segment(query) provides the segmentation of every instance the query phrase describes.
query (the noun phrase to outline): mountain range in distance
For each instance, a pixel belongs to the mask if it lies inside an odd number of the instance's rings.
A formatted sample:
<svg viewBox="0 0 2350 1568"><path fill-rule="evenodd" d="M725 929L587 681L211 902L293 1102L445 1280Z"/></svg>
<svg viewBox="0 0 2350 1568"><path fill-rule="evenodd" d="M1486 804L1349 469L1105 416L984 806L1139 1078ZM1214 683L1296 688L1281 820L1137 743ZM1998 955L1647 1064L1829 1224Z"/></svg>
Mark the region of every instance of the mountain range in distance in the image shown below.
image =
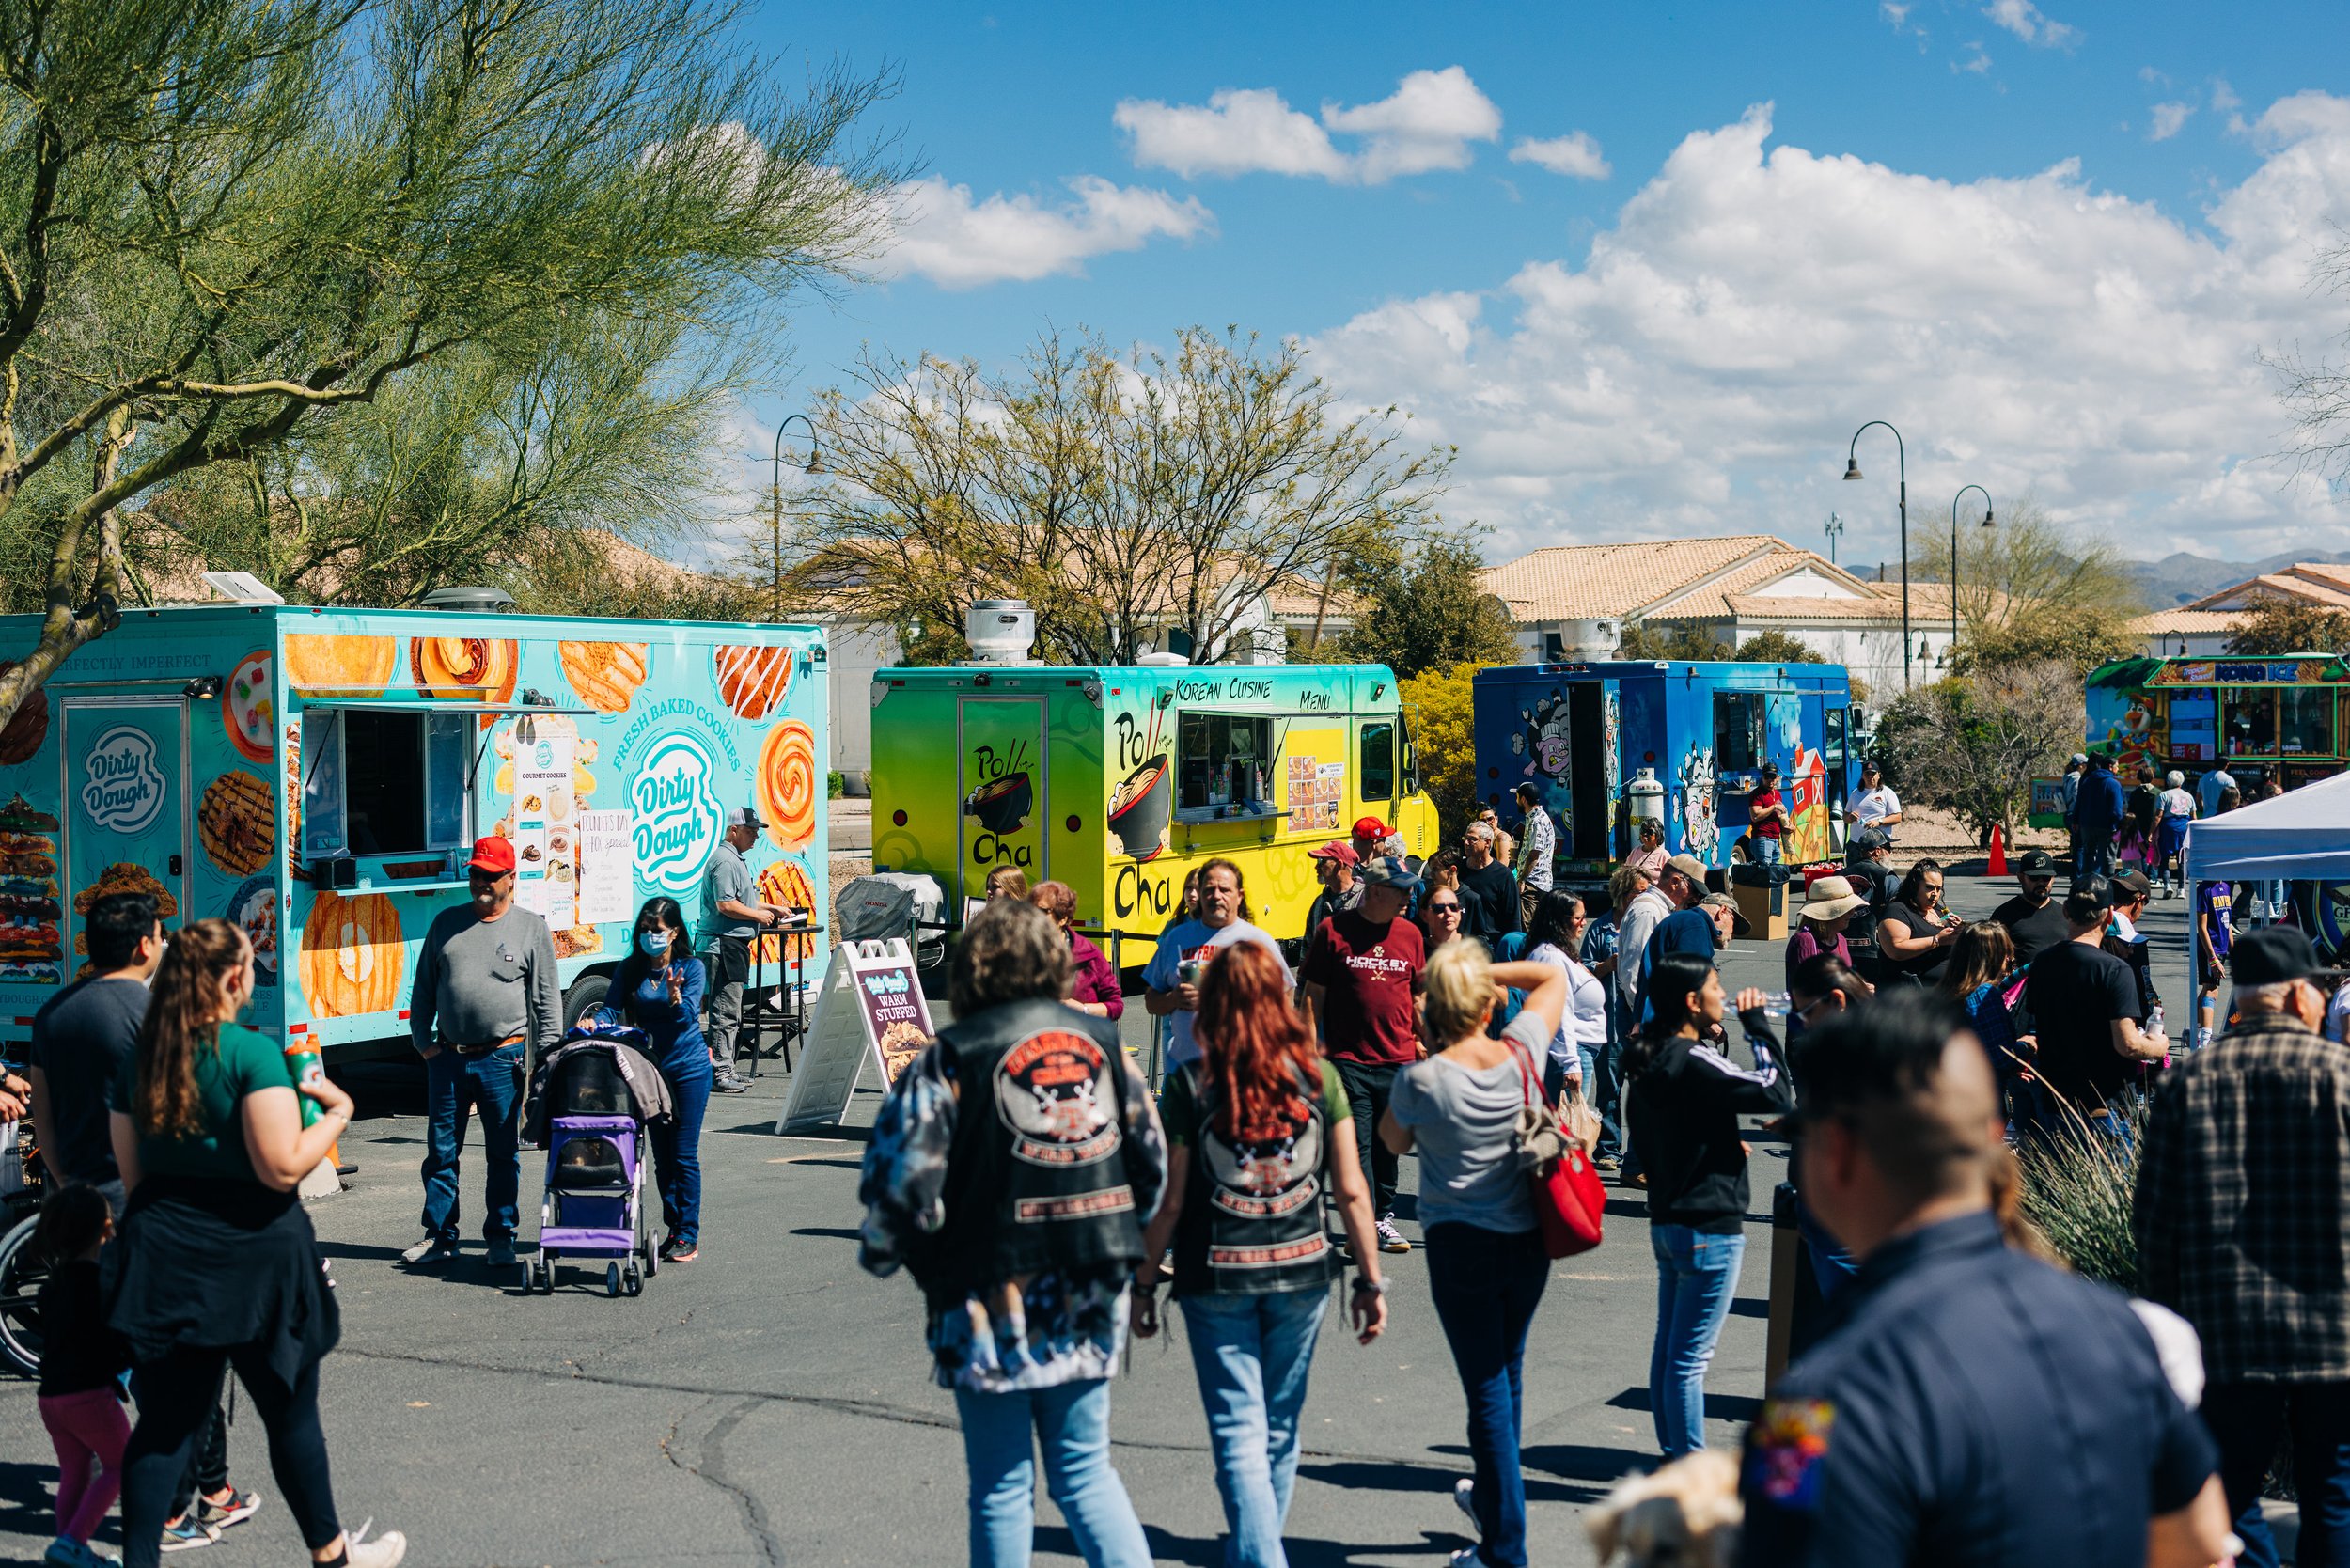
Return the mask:
<svg viewBox="0 0 2350 1568"><path fill-rule="evenodd" d="M2350 552L2324 552L2306 549L2246 562L2217 559L2178 552L2155 561L2123 563L2125 571L2139 583L2146 604L2155 609L2183 604L2259 575L2284 570L2297 563L2350 564Z"/></svg>

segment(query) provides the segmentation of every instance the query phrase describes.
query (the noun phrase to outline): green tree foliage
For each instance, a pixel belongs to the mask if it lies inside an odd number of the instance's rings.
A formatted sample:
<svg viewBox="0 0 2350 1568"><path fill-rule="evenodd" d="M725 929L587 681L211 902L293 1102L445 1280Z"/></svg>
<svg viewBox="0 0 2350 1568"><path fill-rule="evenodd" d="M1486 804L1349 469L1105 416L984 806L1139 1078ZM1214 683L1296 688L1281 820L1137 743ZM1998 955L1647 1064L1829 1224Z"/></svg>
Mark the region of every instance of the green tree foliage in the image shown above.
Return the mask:
<svg viewBox="0 0 2350 1568"><path fill-rule="evenodd" d="M2145 606L2123 557L2109 541L2066 530L2028 497L1998 512L1994 526L1961 519L1956 595L1961 632L1951 668L1957 671L2058 661L2080 675L2103 663L2137 652L2141 643L2128 624ZM1947 536L1929 542L1919 577L1951 581L1951 556Z"/></svg>
<svg viewBox="0 0 2350 1568"><path fill-rule="evenodd" d="M1399 693L1417 755L1422 784L1438 808L1442 842L1451 843L1479 810L1473 739L1472 680L1480 665L1464 662L1447 668L1427 670L1400 680Z"/></svg>
<svg viewBox="0 0 2350 1568"><path fill-rule="evenodd" d="M206 487L141 526L150 543L197 534L233 554L234 512L198 503L243 495L245 557L296 579L337 560L341 577L388 594L467 538L539 523L567 467L595 508L616 494L557 410L576 407L587 424L631 417L633 395L707 400L744 362L703 347L766 339L782 291L840 277L873 244L892 168L851 136L887 82L832 71L796 96L742 51L731 6L665 0L22 0L0 14L0 557L29 559L41 632L0 680L0 723L75 649L107 630L130 593L127 516L174 483ZM386 576L377 554L423 535ZM528 468L503 487L484 481L500 463Z"/></svg>
<svg viewBox="0 0 2350 1568"><path fill-rule="evenodd" d="M1520 655L1512 622L1504 605L1480 587L1481 555L1473 543L1457 540L1431 540L1389 570L1372 572L1355 604L1355 624L1338 638L1326 640L1320 657L1343 662L1386 665L1401 678L1465 664L1480 665L1513 663Z"/></svg>
<svg viewBox="0 0 2350 1568"><path fill-rule="evenodd" d="M1776 629L1760 633L1739 645L1733 656L1736 660L1778 664L1799 663L1825 663L1825 659L1798 638Z"/></svg>
<svg viewBox="0 0 2350 1568"><path fill-rule="evenodd" d="M1709 629L1690 624L1673 624L1656 628L1645 622L1633 622L1622 625L1618 657L1628 660L1716 661L1733 656L1730 645L1719 638Z"/></svg>
<svg viewBox="0 0 2350 1568"><path fill-rule="evenodd" d="M2350 651L2350 613L2290 601L2263 600L2250 606L2244 620L2226 645L2228 653L2250 656L2268 656L2296 653Z"/></svg>
<svg viewBox="0 0 2350 1568"><path fill-rule="evenodd" d="M1975 829L1979 841L1986 841L1992 824L1999 824L2011 839L2029 806L2031 776L2059 772L2083 732L2083 695L2078 674L2064 660L1988 666L1907 692L1894 699L1880 718L1874 747L1890 778L1910 802L1955 811Z"/></svg>
<svg viewBox="0 0 2350 1568"><path fill-rule="evenodd" d="M1406 451L1393 412L1347 417L1291 341L1267 349L1252 335L1183 330L1171 354L1119 353L1098 338L1073 342L1048 331L1014 370L998 376L970 362L869 356L849 386L822 393L815 416L830 481L803 497L786 548L799 598L870 621L956 628L975 599L1025 598L1036 611L1038 642L1046 658L1078 664L1125 664L1174 629L1188 633L1202 662L1237 651L1246 620L1271 591L1309 592L1378 547L1410 548L1425 532L1450 458L1444 450Z"/></svg>

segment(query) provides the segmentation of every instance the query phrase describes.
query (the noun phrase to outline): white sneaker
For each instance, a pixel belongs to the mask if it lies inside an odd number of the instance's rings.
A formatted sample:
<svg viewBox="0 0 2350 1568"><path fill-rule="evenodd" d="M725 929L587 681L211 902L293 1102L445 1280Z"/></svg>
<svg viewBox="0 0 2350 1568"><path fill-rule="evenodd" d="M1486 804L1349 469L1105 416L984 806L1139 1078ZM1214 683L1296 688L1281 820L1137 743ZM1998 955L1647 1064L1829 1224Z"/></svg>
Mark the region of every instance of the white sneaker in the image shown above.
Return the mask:
<svg viewBox="0 0 2350 1568"><path fill-rule="evenodd" d="M1452 1497L1458 1508L1476 1529L1481 1533L1481 1523L1478 1518L1473 1504L1474 1481L1468 1478L1456 1479L1452 1491Z"/></svg>
<svg viewBox="0 0 2350 1568"><path fill-rule="evenodd" d="M347 1539L345 1548L350 1568L395 1568L403 1560L407 1544L402 1532L385 1531L376 1539L361 1542Z"/></svg>

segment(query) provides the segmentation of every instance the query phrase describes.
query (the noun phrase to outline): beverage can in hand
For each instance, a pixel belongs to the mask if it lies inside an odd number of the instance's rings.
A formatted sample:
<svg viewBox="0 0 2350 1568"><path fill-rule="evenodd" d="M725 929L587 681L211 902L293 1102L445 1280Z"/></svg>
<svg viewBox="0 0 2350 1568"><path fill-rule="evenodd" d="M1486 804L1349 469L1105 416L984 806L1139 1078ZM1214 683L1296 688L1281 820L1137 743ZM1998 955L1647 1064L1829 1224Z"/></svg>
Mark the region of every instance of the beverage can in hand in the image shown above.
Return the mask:
<svg viewBox="0 0 2350 1568"><path fill-rule="evenodd" d="M284 1047L284 1054L289 1067L290 1082L296 1086L320 1084L324 1080L322 1058L316 1045L306 1037L296 1037ZM318 1121L322 1114L321 1106L315 1099L298 1092L302 1126L306 1129Z"/></svg>

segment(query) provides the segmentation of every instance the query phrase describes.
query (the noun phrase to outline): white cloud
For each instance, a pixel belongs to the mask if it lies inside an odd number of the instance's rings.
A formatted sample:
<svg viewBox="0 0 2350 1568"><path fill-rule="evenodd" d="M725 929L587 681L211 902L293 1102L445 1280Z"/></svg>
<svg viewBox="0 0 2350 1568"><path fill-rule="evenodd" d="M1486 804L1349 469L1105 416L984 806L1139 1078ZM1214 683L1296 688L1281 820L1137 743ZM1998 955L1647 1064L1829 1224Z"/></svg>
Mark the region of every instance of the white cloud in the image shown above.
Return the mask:
<svg viewBox="0 0 2350 1568"><path fill-rule="evenodd" d="M2152 105L2149 140L2161 141L2176 135L2196 108L2191 102L2163 102Z"/></svg>
<svg viewBox="0 0 2350 1568"><path fill-rule="evenodd" d="M2242 101L2224 78L2214 78L2211 92L2211 106L2215 113L2230 113L2242 107Z"/></svg>
<svg viewBox="0 0 2350 1568"><path fill-rule="evenodd" d="M1862 453L1866 485L1838 484L1850 434L1868 418L1890 418L1906 435L1915 536L1963 483L1984 483L2002 506L2029 492L2060 519L2150 557L2182 547L2240 556L2338 542L2350 505L2271 458L2291 437L2264 352L2333 340L2350 306L2311 290L2311 260L2350 216L2350 100L2311 92L2275 103L2252 128L2262 165L2191 222L2091 185L2072 161L2028 178L1948 182L1847 157L1769 144L1770 107L1685 140L1593 242L1584 261L1531 259L1498 288L1392 301L1313 339L1316 369L1360 405L1411 408L1418 433L1462 448L1450 511L1495 525L1496 553L1563 541L1770 529L1809 543L1832 507L1845 515L1856 559L1896 558L1891 452Z"/></svg>
<svg viewBox="0 0 2350 1568"><path fill-rule="evenodd" d="M1509 152L1510 161L1533 163L1555 173L1573 178L1600 180L1607 179L1612 171L1595 138L1581 131L1547 139L1523 138Z"/></svg>
<svg viewBox="0 0 2350 1568"><path fill-rule="evenodd" d="M1319 121L1292 107L1271 88L1228 89L1215 92L1204 106L1130 99L1116 105L1112 122L1132 138L1132 158L1138 167L1165 167L1187 179L1261 172L1320 178L1337 182L1376 184L1402 175L1467 167L1473 156L1472 143L1498 140L1502 114L1458 65L1439 71L1416 71L1402 78L1393 95L1354 108L1325 103ZM1332 134L1360 138L1359 148L1351 152L1339 148Z"/></svg>
<svg viewBox="0 0 2350 1568"><path fill-rule="evenodd" d="M2079 28L2048 18L2031 0L1993 0L1982 12L1998 25L2035 47L2068 48L2077 43L2081 36Z"/></svg>
<svg viewBox="0 0 2350 1568"><path fill-rule="evenodd" d="M1171 105L1155 101L1122 100L1113 111L1113 122L1133 138L1133 161L1139 166L1167 168L1188 180L1206 175L1230 176L1257 171L1342 180L1349 166L1322 126L1309 117L1290 107L1276 91L1260 89L1226 89L1213 94L1207 106Z"/></svg>
<svg viewBox="0 0 2350 1568"><path fill-rule="evenodd" d="M1966 46L1970 53L1966 59L1951 61L1951 71L1982 74L1988 72L1993 63L1982 42L1970 40Z"/></svg>
<svg viewBox="0 0 2350 1568"><path fill-rule="evenodd" d="M1092 256L1138 249L1156 237L1191 240L1214 231L1214 215L1195 197L1177 198L1161 190L1120 186L1100 177L1083 176L1066 181L1074 199L1052 206L1030 196L995 194L976 202L969 187L932 177L900 185L891 198L893 238L876 269L885 276L914 273L948 289L964 289L1007 280L1027 281L1054 274L1077 274Z"/></svg>

